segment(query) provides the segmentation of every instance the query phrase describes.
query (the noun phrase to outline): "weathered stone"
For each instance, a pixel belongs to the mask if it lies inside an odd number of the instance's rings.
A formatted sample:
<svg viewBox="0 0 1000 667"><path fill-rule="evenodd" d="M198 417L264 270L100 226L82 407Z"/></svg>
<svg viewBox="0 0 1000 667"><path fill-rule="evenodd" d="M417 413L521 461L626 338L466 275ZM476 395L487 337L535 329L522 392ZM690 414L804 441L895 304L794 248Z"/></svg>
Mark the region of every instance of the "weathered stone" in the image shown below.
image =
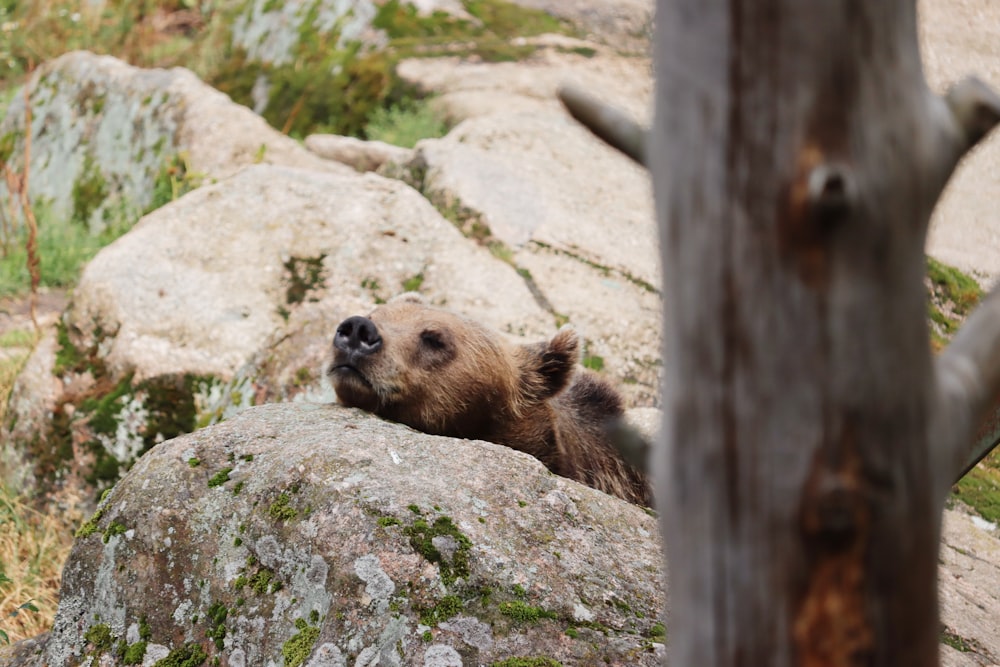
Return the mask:
<svg viewBox="0 0 1000 667"><path fill-rule="evenodd" d="M512 0L515 4L541 10L567 21L587 32L590 37L624 51L648 52L651 40L654 9L654 0L577 0L573 2L566 2L562 0Z"/></svg>
<svg viewBox="0 0 1000 667"><path fill-rule="evenodd" d="M232 46L245 51L248 59L278 65L288 64L292 61L294 49L301 39L303 32L313 32L324 37L331 34L337 37L336 48L341 49L353 41L374 41L376 36L371 24L377 10L376 4L369 0L321 0L317 2L310 0L286 0L282 2L268 2L264 0L254 0L248 3L233 24Z"/></svg>
<svg viewBox="0 0 1000 667"><path fill-rule="evenodd" d="M46 222L63 225L74 219L98 229L121 218L134 221L153 201L156 181L162 170L182 154L189 178L198 182L230 176L243 166L259 162L304 167L321 171L347 171L341 164L324 161L266 124L262 118L200 81L192 72L184 69L139 69L109 56L100 56L85 52L71 52L37 68L29 83L32 124L30 192L33 202L45 201ZM0 127L0 137L12 132L17 138L12 155L12 165L20 170L25 122L24 95L16 94ZM6 196L6 185L0 182L0 197Z"/></svg>
<svg viewBox="0 0 1000 667"><path fill-rule="evenodd" d="M518 39L519 43L541 46L530 58L516 62L487 63L459 58L406 59L396 68L402 79L436 96L430 101L448 117L456 121L488 114L539 113L562 111L555 94L560 85L571 83L584 87L647 124L651 116L652 66L649 58L620 56L607 47L561 35L544 35Z"/></svg>
<svg viewBox="0 0 1000 667"><path fill-rule="evenodd" d="M304 143L307 148L320 157L346 164L361 172L374 171L387 162L406 162L411 158L412 150L379 141L368 141L346 136L321 134L307 136Z"/></svg>
<svg viewBox="0 0 1000 667"><path fill-rule="evenodd" d="M453 305L473 304L503 329L525 324L540 330L544 317L515 271L466 239L415 191L399 182L372 175L338 175L256 165L221 183L200 189L144 218L129 234L103 250L86 268L66 317L75 341L82 348L100 347L102 357L115 379L132 372L137 380L164 374L195 373L227 379L257 352L299 304L319 300L328 290L339 298L387 298L412 287Z"/></svg>
<svg viewBox="0 0 1000 667"><path fill-rule="evenodd" d="M996 584L1000 579L1000 542L996 526L990 527L980 519L961 511L947 510L943 524L939 574L940 579L939 588L944 629L943 634L947 641L942 650L942 664L947 667L991 665L1000 664L1000 635L997 631L1000 617L1000 590ZM962 651L956 650L952 646L958 646Z"/></svg>
<svg viewBox="0 0 1000 667"><path fill-rule="evenodd" d="M928 241L928 252L935 257L974 275L986 286L992 286L1000 277L1000 227L997 223L997 201L1000 196L996 176L1000 171L1000 133L993 132L963 158L963 163L954 175L935 209ZM995 90L1000 88L1000 62L996 46L1000 41L1000 4L986 0L968 0L946 5L925 0L919 3L921 51L928 81L937 92L942 93L951 85L964 77L976 74Z"/></svg>
<svg viewBox="0 0 1000 667"><path fill-rule="evenodd" d="M510 656L546 656L566 664L660 665L663 652L661 557L655 520L640 508L548 473L536 459L499 445L422 435L357 411L328 405L286 404L251 408L225 423L156 446L117 485L82 532L64 571L60 610L40 655L22 656L22 664L62 666L101 652L84 638L88 630L103 624L115 642L139 635L129 629L148 623L148 653L198 645L205 654L246 664L283 663L326 664L367 664L379 655L382 664L486 664ZM107 648L100 664L122 665L122 654ZM450 557L436 547L447 540L453 547Z"/></svg>

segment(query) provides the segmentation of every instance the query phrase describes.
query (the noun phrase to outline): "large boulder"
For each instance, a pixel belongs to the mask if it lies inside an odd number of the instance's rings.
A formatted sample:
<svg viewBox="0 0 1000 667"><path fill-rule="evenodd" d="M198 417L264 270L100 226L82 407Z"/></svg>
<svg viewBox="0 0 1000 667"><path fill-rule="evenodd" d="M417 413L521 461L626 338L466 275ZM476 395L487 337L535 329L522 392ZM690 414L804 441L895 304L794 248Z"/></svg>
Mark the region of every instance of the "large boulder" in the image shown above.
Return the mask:
<svg viewBox="0 0 1000 667"><path fill-rule="evenodd" d="M30 192L32 201L44 203L47 224L70 224L70 220L97 229L124 219L131 223L154 204L158 190L170 190L170 184L188 186L229 176L248 164L263 163L296 166L323 171L347 171L342 165L320 159L293 140L273 129L260 117L199 80L190 70L138 69L112 57L72 51L37 68L27 85L31 115ZM25 117L25 95L16 93L0 126L1 148L17 170L23 168ZM7 196L6 185L0 181L0 198ZM180 183L182 170L188 183Z"/></svg>
<svg viewBox="0 0 1000 667"><path fill-rule="evenodd" d="M942 664L946 667L977 667L1000 664L1000 564L1000 532L995 524L988 522L969 512L967 507L945 511L943 524L939 574L942 617Z"/></svg>
<svg viewBox="0 0 1000 667"><path fill-rule="evenodd" d="M1000 171L1000 133L994 132L967 154L935 209L928 244L929 254L976 276L986 287L994 284L1000 276L1000 227L997 223L996 210L1000 192L995 175ZM980 77L996 91L1000 86L1000 4L983 0L971 0L949 5L923 0L919 4L921 48L927 78L931 86L939 93L955 82L972 74Z"/></svg>
<svg viewBox="0 0 1000 667"><path fill-rule="evenodd" d="M647 124L650 120L653 79L651 60L647 57L622 55L613 48L561 35L550 35L519 39L522 43L538 47L530 57L514 62L492 62L456 57L429 59L411 58L398 63L397 72L403 80L434 96L430 102L449 118L458 121L480 115L560 111L560 106L555 94L560 85L569 83L588 88Z"/></svg>
<svg viewBox="0 0 1000 667"><path fill-rule="evenodd" d="M253 408L222 424L156 446L118 483L82 530L64 571L59 613L50 634L7 653L8 664L63 666L94 658L100 665L151 664L161 658L217 658L228 665L488 665L515 656L549 659L544 664L662 665L665 599L655 519L642 509L549 473L536 459L499 445L423 435L357 411L331 405L282 404Z"/></svg>

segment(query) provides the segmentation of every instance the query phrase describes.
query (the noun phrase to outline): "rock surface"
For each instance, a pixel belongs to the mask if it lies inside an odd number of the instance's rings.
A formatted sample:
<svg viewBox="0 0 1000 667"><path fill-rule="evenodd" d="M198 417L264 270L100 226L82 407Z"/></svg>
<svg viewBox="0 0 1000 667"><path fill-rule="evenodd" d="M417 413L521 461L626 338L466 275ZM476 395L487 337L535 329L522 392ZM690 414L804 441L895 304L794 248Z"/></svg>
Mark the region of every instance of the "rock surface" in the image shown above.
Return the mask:
<svg viewBox="0 0 1000 667"><path fill-rule="evenodd" d="M931 255L976 276L984 286L992 286L1000 277L1000 229L996 214L1000 193L995 176L1000 170L1000 133L994 132L964 158L936 208L928 241L928 250ZM1000 43L1000 5L989 0L961 0L945 3L933 0L922 0L919 4L921 43L926 75L931 86L939 92L967 76L978 75L995 90L1000 89L1000 55L996 46Z"/></svg>
<svg viewBox="0 0 1000 667"><path fill-rule="evenodd" d="M947 667L976 667L1000 664L1000 633L997 628L1000 617L1000 589L997 585L1000 577L1000 531L966 511L946 510L943 525L939 575L939 586L944 634L948 642L942 645L942 666Z"/></svg>
<svg viewBox="0 0 1000 667"><path fill-rule="evenodd" d="M655 519L637 507L551 474L531 457L493 444L426 436L360 412L335 406L282 404L252 408L225 423L167 442L150 451L112 491L75 545L64 572L60 610L50 635L6 654L10 664L61 666L103 653L99 665L121 665L126 651L142 642L147 662L196 647L226 664L487 664L511 656L549 657L565 664L661 665L663 652L661 557Z"/></svg>
<svg viewBox="0 0 1000 667"><path fill-rule="evenodd" d="M541 47L526 59L516 62L478 62L459 58L409 59L399 63L398 73L404 80L434 95L433 103L453 120L462 120L476 116L504 113L562 111L555 94L560 85L571 83L590 89L593 93L620 107L647 125L651 119L652 65L649 57L620 55L608 47L559 35L543 35L520 40Z"/></svg>
<svg viewBox="0 0 1000 667"><path fill-rule="evenodd" d="M47 219L57 221L77 220L99 229L120 215L133 221L151 204L160 172L181 155L189 175L200 182L230 176L242 167L259 162L303 167L321 171L346 171L346 167L320 159L294 141L271 128L262 118L200 81L192 72L178 67L170 70L136 68L109 56L100 56L85 52L71 52L39 67L28 84L32 117L32 141L30 183L32 200L47 200ZM25 122L24 96L16 94L0 127L0 137L11 132L22 136ZM23 152L21 139L14 145L14 166ZM6 196L6 184L0 184L0 197Z"/></svg>
<svg viewBox="0 0 1000 667"><path fill-rule="evenodd" d="M307 137L304 142L305 147L320 157L348 165L361 172L374 171L387 162L407 162L411 156L411 150L380 141L372 140L367 141L351 137L337 135L315 134Z"/></svg>

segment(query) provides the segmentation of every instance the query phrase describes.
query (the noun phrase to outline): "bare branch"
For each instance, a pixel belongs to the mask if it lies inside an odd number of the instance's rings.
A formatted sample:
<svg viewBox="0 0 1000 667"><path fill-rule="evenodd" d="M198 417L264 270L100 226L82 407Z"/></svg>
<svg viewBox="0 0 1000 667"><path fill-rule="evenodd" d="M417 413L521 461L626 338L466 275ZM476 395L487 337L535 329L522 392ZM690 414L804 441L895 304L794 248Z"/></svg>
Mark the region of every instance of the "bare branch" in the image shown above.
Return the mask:
<svg viewBox="0 0 1000 667"><path fill-rule="evenodd" d="M949 346L936 359L938 402L932 420L931 443L937 453L936 462L941 466L943 491L988 452L996 442L995 429L980 429L981 424L1000 395L1000 288L995 288L984 300L968 319Z"/></svg>
<svg viewBox="0 0 1000 667"><path fill-rule="evenodd" d="M944 99L963 134L964 145L960 147L963 153L969 150L985 136L1000 120L1000 96L979 79L974 76L956 83L947 93Z"/></svg>
<svg viewBox="0 0 1000 667"><path fill-rule="evenodd" d="M606 104L578 87L564 84L558 91L559 98L572 116L602 140L623 153L642 166L647 166L646 148L648 131L622 111Z"/></svg>

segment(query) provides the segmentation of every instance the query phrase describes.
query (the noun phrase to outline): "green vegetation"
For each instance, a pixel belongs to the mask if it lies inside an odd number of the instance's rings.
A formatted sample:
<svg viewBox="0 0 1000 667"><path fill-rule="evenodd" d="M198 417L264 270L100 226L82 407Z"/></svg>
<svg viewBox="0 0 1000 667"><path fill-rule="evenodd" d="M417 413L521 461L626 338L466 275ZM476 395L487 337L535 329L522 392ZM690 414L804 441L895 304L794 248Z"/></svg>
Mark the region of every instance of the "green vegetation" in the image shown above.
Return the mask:
<svg viewBox="0 0 1000 667"><path fill-rule="evenodd" d="M297 667L302 664L312 651L320 632L318 627L311 626L302 618L295 620L295 627L300 631L282 645L282 652L285 667Z"/></svg>
<svg viewBox="0 0 1000 667"><path fill-rule="evenodd" d="M969 640L963 638L955 633L943 628L940 635L940 643L945 644L960 652L974 652L975 648Z"/></svg>
<svg viewBox="0 0 1000 667"><path fill-rule="evenodd" d="M144 212L145 214L177 199L200 186L204 180L204 174L192 172L188 164L187 155L183 153L174 155L165 162L158 173L153 186L153 194L151 202Z"/></svg>
<svg viewBox="0 0 1000 667"><path fill-rule="evenodd" d="M952 335L957 331L961 323L979 301L983 293L977 282L957 269L943 264L927 256L927 272L930 289L928 301L928 317L931 323L931 333L932 345L935 350L943 348Z"/></svg>
<svg viewBox="0 0 1000 667"><path fill-rule="evenodd" d="M520 600L505 602L501 602L499 606L499 610L501 614L510 618L516 622L524 624L537 622L542 619L554 619L558 618L557 614L539 607L531 606Z"/></svg>
<svg viewBox="0 0 1000 667"><path fill-rule="evenodd" d="M154 667L198 667L204 663L208 656L199 644L193 643L189 643L177 648L173 650L164 658L154 663Z"/></svg>
<svg viewBox="0 0 1000 667"><path fill-rule="evenodd" d="M403 530L410 539L410 543L414 550L429 561L438 565L441 578L446 586L454 583L456 579L468 577L469 573L468 557L472 542L460 532L448 516L440 516L431 525L423 518L415 520L413 524ZM450 559L445 557L433 544L433 538L442 536L454 538L456 547Z"/></svg>
<svg viewBox="0 0 1000 667"><path fill-rule="evenodd" d="M40 265L41 286L63 288L75 285L85 264L96 255L101 248L117 238L131 227L131 222L124 221L106 226L101 232L94 234L82 225L59 225L46 206L36 204L35 211L38 222L38 233L37 240ZM26 234L22 229L15 233L8 246L8 254L0 263L0 296L13 296L27 292L30 284L25 245Z"/></svg>
<svg viewBox="0 0 1000 667"><path fill-rule="evenodd" d="M274 520L285 521L293 519L298 516L298 511L294 508L290 506L290 496L283 492L278 497L269 507L268 513Z"/></svg>
<svg viewBox="0 0 1000 667"><path fill-rule="evenodd" d="M147 649L147 641L141 640L133 644L127 646L124 651L122 657L122 664L127 665L141 665Z"/></svg>
<svg viewBox="0 0 1000 667"><path fill-rule="evenodd" d="M1000 450L994 450L956 484L952 491L952 498L961 501L975 510L982 518L1000 525Z"/></svg>
<svg viewBox="0 0 1000 667"><path fill-rule="evenodd" d="M227 633L225 622L228 616L228 610L223 604L216 602L209 607L206 614L209 627L205 632L206 637L212 639L217 649L221 651L224 646L224 639Z"/></svg>
<svg viewBox="0 0 1000 667"><path fill-rule="evenodd" d="M127 530L124 524L121 523L116 520L114 520L109 523L103 534L103 542L107 544L112 537L124 534Z"/></svg>
<svg viewBox="0 0 1000 667"><path fill-rule="evenodd" d="M506 659L492 663L490 667L562 667L562 663L547 657L517 657Z"/></svg>
<svg viewBox="0 0 1000 667"><path fill-rule="evenodd" d="M113 639L111 635L110 629L107 624L96 624L88 628L84 635L84 639L95 647L98 651L111 650L113 643Z"/></svg>
<svg viewBox="0 0 1000 667"><path fill-rule="evenodd" d="M401 285L404 291L409 292L418 292L424 281L424 274L421 272L416 274L410 278L403 281Z"/></svg>
<svg viewBox="0 0 1000 667"><path fill-rule="evenodd" d="M433 607L422 611L420 615L420 622L425 625L433 627L446 620L460 613L464 607L462 601L457 595L446 595Z"/></svg>
<svg viewBox="0 0 1000 667"><path fill-rule="evenodd" d="M402 103L386 108L379 108L372 112L365 128L366 137L371 140L376 140L411 149L420 139L442 137L448 132L448 125L425 100L415 100L409 103Z"/></svg>
<svg viewBox="0 0 1000 667"><path fill-rule="evenodd" d="M286 286L286 303L290 305L302 303L309 297L310 302L317 299L310 295L322 286L326 278L326 270L323 264L326 254L322 253L317 256L304 258L292 257L283 263L286 272L284 279Z"/></svg>
<svg viewBox="0 0 1000 667"><path fill-rule="evenodd" d="M232 472L232 468L224 468L218 472L209 479L207 484L209 488L223 485L225 482L229 481L229 473Z"/></svg>

